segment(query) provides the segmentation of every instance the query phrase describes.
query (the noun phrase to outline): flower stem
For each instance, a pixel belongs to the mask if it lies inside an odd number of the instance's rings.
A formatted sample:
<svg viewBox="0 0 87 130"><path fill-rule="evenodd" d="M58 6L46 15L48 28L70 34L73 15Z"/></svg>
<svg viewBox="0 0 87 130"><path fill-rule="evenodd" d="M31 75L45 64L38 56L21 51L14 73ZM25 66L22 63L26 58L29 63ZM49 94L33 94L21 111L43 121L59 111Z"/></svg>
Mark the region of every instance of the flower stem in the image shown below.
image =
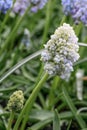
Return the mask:
<svg viewBox="0 0 87 130"><path fill-rule="evenodd" d="M11 42L10 41L11 41L11 39L15 38L16 33L21 23L27 14L30 8L30 5L26 10L23 16L19 17L21 18L18 17L16 24L11 33L6 40L0 52L1 55L4 50L4 49L8 46L9 42L11 43L9 44L11 45L9 46L11 46L12 42Z"/></svg>
<svg viewBox="0 0 87 130"><path fill-rule="evenodd" d="M11 130L11 127L14 116L14 112L12 111L11 111L9 120L8 125L8 126L7 130Z"/></svg>
<svg viewBox="0 0 87 130"><path fill-rule="evenodd" d="M51 0L49 0L47 5L46 18L44 31L42 39L42 43L41 48L42 48L44 43L46 42L48 30L49 28L50 21L52 9L51 4L52 6L53 1Z"/></svg>
<svg viewBox="0 0 87 130"><path fill-rule="evenodd" d="M69 95L68 94L68 93L63 85L62 91L63 89L63 93L67 103L71 110L77 121L79 125L82 129L85 128L86 128L86 124L82 118L77 112L77 110L72 101Z"/></svg>
<svg viewBox="0 0 87 130"><path fill-rule="evenodd" d="M0 27L0 35L2 31L4 26L5 26L5 24L7 21L9 17L11 11L12 11L14 4L16 0L13 0L13 5L11 9L9 10L8 10L7 14L6 14L4 19Z"/></svg>
<svg viewBox="0 0 87 130"><path fill-rule="evenodd" d="M51 86L49 94L48 107L48 109L52 109L54 105L55 95L56 90L58 86L60 79L58 76L55 76L53 80L52 86Z"/></svg>
<svg viewBox="0 0 87 130"><path fill-rule="evenodd" d="M73 27L77 36L79 36L80 33L82 28L83 28L83 24L80 22L78 25L74 24Z"/></svg>
<svg viewBox="0 0 87 130"><path fill-rule="evenodd" d="M46 73L45 73L42 78L36 86L35 88L26 102L24 107L19 115L13 130L18 130L19 125L25 113L25 117L23 121L22 129L20 130L24 130L24 128L28 119L30 111L31 111L33 105L36 98L38 94L38 93L43 85L43 84L46 80L48 78L48 74Z"/></svg>
<svg viewBox="0 0 87 130"><path fill-rule="evenodd" d="M64 15L60 23L60 27L66 20L67 16L65 15Z"/></svg>

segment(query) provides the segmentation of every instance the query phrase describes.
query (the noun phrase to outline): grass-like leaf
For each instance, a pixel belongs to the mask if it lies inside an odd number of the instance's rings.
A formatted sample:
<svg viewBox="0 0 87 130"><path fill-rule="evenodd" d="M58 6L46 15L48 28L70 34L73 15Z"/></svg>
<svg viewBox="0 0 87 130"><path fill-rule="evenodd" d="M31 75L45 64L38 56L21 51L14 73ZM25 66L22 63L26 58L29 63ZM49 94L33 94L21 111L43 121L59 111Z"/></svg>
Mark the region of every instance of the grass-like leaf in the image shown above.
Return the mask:
<svg viewBox="0 0 87 130"><path fill-rule="evenodd" d="M57 110L55 110L54 113L53 126L53 130L61 130L60 125L60 120Z"/></svg>

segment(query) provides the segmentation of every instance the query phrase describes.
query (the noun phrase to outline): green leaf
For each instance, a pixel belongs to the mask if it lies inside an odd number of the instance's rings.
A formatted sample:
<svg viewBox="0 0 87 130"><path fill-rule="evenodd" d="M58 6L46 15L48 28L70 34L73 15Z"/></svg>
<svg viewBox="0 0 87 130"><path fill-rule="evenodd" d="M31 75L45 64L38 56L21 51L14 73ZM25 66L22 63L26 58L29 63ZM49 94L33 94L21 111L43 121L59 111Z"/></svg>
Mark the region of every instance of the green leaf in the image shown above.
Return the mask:
<svg viewBox="0 0 87 130"><path fill-rule="evenodd" d="M44 120L37 123L27 130L39 130L45 126L52 121L52 118L49 119L45 120Z"/></svg>
<svg viewBox="0 0 87 130"><path fill-rule="evenodd" d="M4 122L3 122L3 119L0 119L0 130L6 130ZM0 117L1 118L1 117Z"/></svg>
<svg viewBox="0 0 87 130"><path fill-rule="evenodd" d="M72 101L72 100L69 95L67 91L63 85L63 89L62 87L63 91L63 93L67 103L72 112L76 119L78 123L82 129L86 127L86 124L82 117L78 114L77 115L77 110Z"/></svg>
<svg viewBox="0 0 87 130"><path fill-rule="evenodd" d="M0 124L0 130L6 130L4 126L4 123L3 125L1 121Z"/></svg>
<svg viewBox="0 0 87 130"><path fill-rule="evenodd" d="M53 130L61 130L60 125L60 121L59 116L57 110L55 110L54 113L53 126Z"/></svg>
<svg viewBox="0 0 87 130"><path fill-rule="evenodd" d="M41 110L33 109L30 114L29 116L30 120L34 120L41 121L46 120L52 118L53 118L53 112L48 111L44 110Z"/></svg>
<svg viewBox="0 0 87 130"><path fill-rule="evenodd" d="M72 122L72 119L71 121L70 119L69 124L67 128L67 130L69 130Z"/></svg>
<svg viewBox="0 0 87 130"><path fill-rule="evenodd" d="M83 130L87 130L87 128L83 128L85 129L81 129Z"/></svg>
<svg viewBox="0 0 87 130"><path fill-rule="evenodd" d="M26 63L32 59L36 57L41 54L42 50L41 50L39 51L38 51L29 56L25 58L15 65L3 75L2 76L0 79L0 83L10 75L17 69L19 68Z"/></svg>

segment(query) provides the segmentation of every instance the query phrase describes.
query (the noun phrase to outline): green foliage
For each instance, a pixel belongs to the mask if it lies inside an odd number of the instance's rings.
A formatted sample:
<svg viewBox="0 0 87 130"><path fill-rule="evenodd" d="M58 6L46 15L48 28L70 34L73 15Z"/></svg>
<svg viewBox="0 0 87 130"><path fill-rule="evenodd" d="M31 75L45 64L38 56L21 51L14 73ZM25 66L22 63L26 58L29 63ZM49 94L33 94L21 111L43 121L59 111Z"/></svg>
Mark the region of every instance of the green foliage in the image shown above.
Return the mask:
<svg viewBox="0 0 87 130"><path fill-rule="evenodd" d="M27 11L23 16L17 15L19 14L14 15L11 10L6 14L0 14L0 130L7 130L8 126L15 130L19 130L14 128L15 125L21 128L21 130L60 130L64 130L64 128L67 130L72 130L72 128L78 130L83 129L81 130L86 130L87 119L87 115L86 111L78 111L83 108L87 108L87 51L87 47L81 46L79 51L80 57L79 61L74 64L74 70L68 82L66 82L57 76L53 77L54 76L45 77L44 74L43 65L40 59L41 50L46 42L50 39L51 34L53 34L56 28L63 24L65 22L70 24L74 28L75 32L78 37L80 43L87 43L87 27L80 23L79 25L75 25L74 22L70 16L64 16L62 9L61 2L60 0L48 0L48 2L44 8L44 9L40 10L36 13L31 13L33 12ZM23 109L19 112L15 112L14 119L10 118L11 120L10 125L8 120L11 113L6 109L7 103L11 94L17 90L21 90L24 92L25 102ZM82 95L83 99L79 100L77 97L77 89L76 91L77 86L76 81L77 83L76 74L78 69L82 69L84 72L84 76L82 77L83 87Z"/></svg>

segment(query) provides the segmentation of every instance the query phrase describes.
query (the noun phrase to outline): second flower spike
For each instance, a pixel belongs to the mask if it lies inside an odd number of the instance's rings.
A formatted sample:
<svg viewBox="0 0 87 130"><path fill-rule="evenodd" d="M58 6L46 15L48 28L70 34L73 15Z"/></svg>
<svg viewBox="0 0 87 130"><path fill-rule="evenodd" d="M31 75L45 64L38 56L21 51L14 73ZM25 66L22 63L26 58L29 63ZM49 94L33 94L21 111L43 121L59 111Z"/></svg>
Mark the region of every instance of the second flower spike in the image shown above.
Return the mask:
<svg viewBox="0 0 87 130"><path fill-rule="evenodd" d="M21 90L17 90L19 91L16 91L11 95L7 105L8 110L11 111L15 111L13 112L19 111L23 108L24 100L24 96L22 91Z"/></svg>

